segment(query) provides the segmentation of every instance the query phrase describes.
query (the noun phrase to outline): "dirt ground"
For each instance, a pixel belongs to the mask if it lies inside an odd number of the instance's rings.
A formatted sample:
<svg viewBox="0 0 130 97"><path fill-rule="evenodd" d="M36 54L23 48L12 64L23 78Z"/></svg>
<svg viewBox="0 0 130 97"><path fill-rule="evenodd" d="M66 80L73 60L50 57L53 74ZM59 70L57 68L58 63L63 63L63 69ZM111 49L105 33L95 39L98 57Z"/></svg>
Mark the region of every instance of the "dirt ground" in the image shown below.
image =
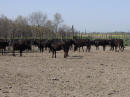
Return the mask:
<svg viewBox="0 0 130 97"><path fill-rule="evenodd" d="M103 52L102 49L98 51L96 51L94 47L90 53L82 52L76 52L70 51L69 53L69 57L65 59L63 57L63 52L61 51L57 53L57 58L51 58L52 55L47 52L47 51L42 54L43 53L29 53L23 54L23 57L19 57L19 54L15 57L12 56L8 54L9 55L3 55L5 56L0 55L0 97L130 97L130 47L126 47L125 51L123 52L112 52L107 49L107 51Z"/></svg>

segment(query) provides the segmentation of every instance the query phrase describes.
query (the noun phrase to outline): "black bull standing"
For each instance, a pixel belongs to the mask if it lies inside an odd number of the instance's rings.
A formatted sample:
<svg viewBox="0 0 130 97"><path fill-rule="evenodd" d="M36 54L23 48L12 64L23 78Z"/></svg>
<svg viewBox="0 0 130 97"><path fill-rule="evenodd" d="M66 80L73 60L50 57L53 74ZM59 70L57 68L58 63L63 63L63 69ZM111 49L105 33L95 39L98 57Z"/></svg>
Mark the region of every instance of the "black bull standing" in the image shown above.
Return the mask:
<svg viewBox="0 0 130 97"><path fill-rule="evenodd" d="M31 44L31 42L30 41L22 40L20 41L14 41L13 44L13 56L15 56L15 51L19 51L20 55L21 57L23 52L25 50L31 50L32 49Z"/></svg>
<svg viewBox="0 0 130 97"><path fill-rule="evenodd" d="M5 53L7 45L8 47L9 45L10 44L6 41L0 41L0 48L2 51L2 55Z"/></svg>
<svg viewBox="0 0 130 97"><path fill-rule="evenodd" d="M54 58L55 57L56 59L56 51L63 50L64 52L64 57L65 59L68 55L68 53L71 46L72 48L73 40L63 40L65 41L61 40L56 41L52 40L51 42L50 40L50 44L49 42L48 47L52 53L52 58Z"/></svg>

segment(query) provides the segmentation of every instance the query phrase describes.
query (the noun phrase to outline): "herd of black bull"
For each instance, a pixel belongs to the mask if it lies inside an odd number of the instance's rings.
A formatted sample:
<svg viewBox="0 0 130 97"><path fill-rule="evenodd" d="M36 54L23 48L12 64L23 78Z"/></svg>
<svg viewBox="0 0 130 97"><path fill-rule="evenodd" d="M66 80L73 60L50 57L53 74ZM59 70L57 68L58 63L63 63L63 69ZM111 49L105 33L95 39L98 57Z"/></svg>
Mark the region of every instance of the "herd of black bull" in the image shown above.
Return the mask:
<svg viewBox="0 0 130 97"><path fill-rule="evenodd" d="M93 40L85 39L66 40L62 40L55 39L51 40L0 40L0 48L2 52L2 56L5 53L6 49L6 47L12 47L12 53L14 57L15 55L15 51L19 51L20 55L21 56L22 56L22 52L26 50L32 50L32 46L37 46L39 48L40 52L43 52L45 50L49 50L49 52L52 52L52 58L55 57L56 59L56 51L63 50L64 52L64 57L65 59L68 55L69 50L74 49L74 51L78 50L79 48L79 52L81 47L83 51L84 51L83 47L86 46L86 52L90 52L91 48L92 45L93 47L93 44L96 48L96 50L99 50L99 46L102 46L104 51L105 51L106 47L106 46L110 46L110 50L113 51L115 50L116 52L119 51L123 51L124 49L124 44L122 39L109 39L111 40L105 39L97 39Z"/></svg>

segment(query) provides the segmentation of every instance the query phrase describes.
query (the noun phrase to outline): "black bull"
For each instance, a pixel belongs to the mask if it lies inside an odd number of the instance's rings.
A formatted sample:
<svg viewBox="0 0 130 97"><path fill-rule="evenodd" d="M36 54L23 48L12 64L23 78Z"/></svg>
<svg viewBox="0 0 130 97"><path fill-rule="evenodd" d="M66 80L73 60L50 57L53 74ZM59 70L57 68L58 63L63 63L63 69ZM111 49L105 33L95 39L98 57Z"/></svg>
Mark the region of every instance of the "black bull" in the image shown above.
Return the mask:
<svg viewBox="0 0 130 97"><path fill-rule="evenodd" d="M82 47L83 52L84 51L83 47L86 46L86 51L90 52L91 46L94 45L95 45L97 51L98 49L99 51L99 46L102 46L103 47L103 51L107 50L106 49L106 46L110 46L112 48L110 49L111 51L115 50L116 52L119 51L123 51L124 49L124 43L122 39L97 39L93 40L85 39L78 39L74 41L74 51L76 51L79 47L79 51L80 51L80 47Z"/></svg>
<svg viewBox="0 0 130 97"><path fill-rule="evenodd" d="M87 51L90 52L91 47L92 43L93 42L88 39L77 39L79 40L75 40L74 43L74 51L76 51L79 47L79 51L80 53L80 48L81 46L83 51L84 51L83 47L86 46L86 53Z"/></svg>
<svg viewBox="0 0 130 97"><path fill-rule="evenodd" d="M64 52L64 58L68 57L68 54L69 50L73 43L73 40L51 40L53 41L49 41L48 46L48 47L52 53L52 58L54 58L55 57L56 59L56 51L63 50Z"/></svg>
<svg viewBox="0 0 130 97"><path fill-rule="evenodd" d="M2 56L4 54L7 46L9 46L9 43L6 41L0 41L0 48L2 51Z"/></svg>
<svg viewBox="0 0 130 97"><path fill-rule="evenodd" d="M109 39L111 40L107 39L98 39L94 40L94 45L96 46L96 50L99 50L99 46L102 46L103 48L103 52L104 50L105 52L106 46L110 46L112 48L110 49L112 52L115 48L115 51L120 51L118 50L123 51L124 49L124 43L122 39ZM120 48L119 49L119 50L116 49Z"/></svg>
<svg viewBox="0 0 130 97"><path fill-rule="evenodd" d="M14 41L13 44L13 56L15 56L15 51L19 51L20 55L21 56L22 56L22 52L26 50L31 50L32 49L31 42L29 41Z"/></svg>
<svg viewBox="0 0 130 97"><path fill-rule="evenodd" d="M116 52L119 51L123 51L124 49L124 43L122 39L98 39L91 41L93 40L85 39L69 40L58 40L55 39L51 40L43 40L39 42L38 46L42 48L47 48L47 46L52 53L52 57L55 57L56 59L56 51L63 50L64 52L64 57L66 58L68 55L68 53L73 44L74 44L74 50L78 50L76 49L84 46L88 47L87 48L86 51L90 51L92 45L95 45L97 50L98 48L99 50L99 46L103 46L103 50L105 51L106 46L110 46L111 47L110 50L113 51L115 50ZM33 41L31 40L13 40L15 41L11 42L11 44L13 48L13 54L15 57L15 51L19 51L20 55L21 56L22 56L22 52L26 50L31 50L32 44ZM1 42L0 40L0 49L2 49L2 55L3 53L6 49L7 45L8 47L10 43L9 42L9 41L2 40Z"/></svg>
<svg viewBox="0 0 130 97"><path fill-rule="evenodd" d="M33 43L33 45L37 46L39 48L40 52L43 52L45 48L46 50L47 48L47 46L48 40L34 40Z"/></svg>

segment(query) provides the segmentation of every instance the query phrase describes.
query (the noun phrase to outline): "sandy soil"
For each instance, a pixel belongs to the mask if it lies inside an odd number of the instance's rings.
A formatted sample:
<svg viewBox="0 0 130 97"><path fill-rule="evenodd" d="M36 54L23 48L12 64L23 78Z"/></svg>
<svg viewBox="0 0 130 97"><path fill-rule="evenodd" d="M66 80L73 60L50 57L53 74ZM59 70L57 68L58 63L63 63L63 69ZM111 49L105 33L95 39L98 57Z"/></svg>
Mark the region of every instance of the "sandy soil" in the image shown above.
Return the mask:
<svg viewBox="0 0 130 97"><path fill-rule="evenodd" d="M83 52L75 52L71 51L68 58L64 59L63 57L63 53L62 51L57 53L57 59L51 58L51 53L46 52L42 53L28 53L23 55L23 57L19 57L19 54L15 57L14 57L10 55L0 56L0 97L130 97L130 47L126 47L125 51L123 52L115 53L117 52L111 52L108 50L104 52L102 50L96 51L95 48L89 53Z"/></svg>

